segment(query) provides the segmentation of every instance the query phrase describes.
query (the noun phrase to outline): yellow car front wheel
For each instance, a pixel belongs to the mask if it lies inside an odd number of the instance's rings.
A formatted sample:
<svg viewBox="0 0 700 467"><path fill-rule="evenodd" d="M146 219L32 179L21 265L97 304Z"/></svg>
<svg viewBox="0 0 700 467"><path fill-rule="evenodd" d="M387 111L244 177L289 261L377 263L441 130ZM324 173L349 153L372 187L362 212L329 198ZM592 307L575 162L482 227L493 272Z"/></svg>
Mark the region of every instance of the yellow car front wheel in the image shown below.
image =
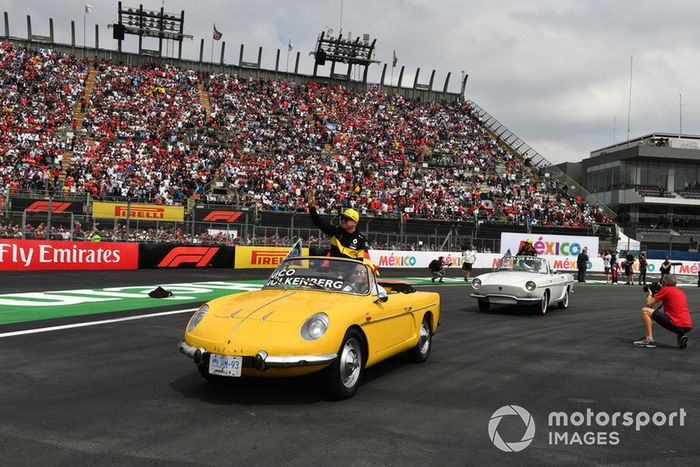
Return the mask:
<svg viewBox="0 0 700 467"><path fill-rule="evenodd" d="M360 332L354 328L347 331L343 340L338 353L338 357L325 371L324 376L326 389L330 397L337 400L349 398L355 394L359 385L364 363L364 351L363 338Z"/></svg>

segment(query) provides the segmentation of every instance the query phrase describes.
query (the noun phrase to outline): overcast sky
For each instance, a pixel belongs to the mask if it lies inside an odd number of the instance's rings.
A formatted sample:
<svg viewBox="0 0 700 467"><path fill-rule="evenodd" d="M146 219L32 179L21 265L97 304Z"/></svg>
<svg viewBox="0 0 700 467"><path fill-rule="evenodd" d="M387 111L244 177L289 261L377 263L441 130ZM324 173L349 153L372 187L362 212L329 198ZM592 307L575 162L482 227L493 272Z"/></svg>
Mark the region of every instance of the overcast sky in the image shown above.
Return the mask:
<svg viewBox="0 0 700 467"><path fill-rule="evenodd" d="M633 65L630 134L632 138L657 131L679 133L682 119L682 133L698 134L700 122L700 2L689 0L598 0L578 1L556 0L440 0L276 0L226 1L142 0L145 9L159 9L164 2L166 12L185 12L185 32L195 37L183 45L183 58L198 59L200 39L205 38L205 61L211 56L212 26L215 22L226 43L226 63L237 64L241 42L247 47L245 61L256 61L258 46L264 46L263 67L274 68L276 49L281 49L281 69L286 66L288 40L293 44L290 69L297 51L301 52L301 72L310 73L314 62L308 53L313 50L319 31L332 27L336 35L341 25L341 2L343 34L368 34L377 39L376 60L390 63L394 49L399 62L393 79L397 81L399 66L406 66L404 84L412 83L416 68L421 67L421 82L426 84L431 70L436 69L436 87L442 88L446 74L452 71L451 90L456 92L461 71L470 74L465 94L552 162L578 162L591 151L627 139L631 56ZM34 34L48 34L48 18L54 18L56 42L70 43L70 21L75 19L77 42L82 44L84 0L0 0L0 9L9 13L11 36L26 37L26 15L32 15ZM87 44L94 45L94 23L101 26L101 47L117 47L106 25L117 20L117 1L90 0L93 10L87 17ZM371 82L379 82L382 65L372 65L369 77ZM137 38L127 37L124 50L135 50ZM140 5L138 1L123 0L124 7ZM215 44L214 57L220 57L220 42ZM144 46L157 49L156 40Z"/></svg>

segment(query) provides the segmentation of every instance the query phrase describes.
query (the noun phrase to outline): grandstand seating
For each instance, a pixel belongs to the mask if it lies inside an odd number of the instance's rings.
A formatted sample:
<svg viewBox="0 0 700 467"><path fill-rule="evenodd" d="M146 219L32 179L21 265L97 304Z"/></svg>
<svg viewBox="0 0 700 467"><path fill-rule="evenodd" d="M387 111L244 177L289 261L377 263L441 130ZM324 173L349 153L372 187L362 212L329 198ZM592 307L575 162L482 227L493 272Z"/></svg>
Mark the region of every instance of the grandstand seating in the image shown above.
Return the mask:
<svg viewBox="0 0 700 467"><path fill-rule="evenodd" d="M689 199L700 199L700 186L696 185L695 186L689 187L684 190L680 191L677 192L681 197Z"/></svg>
<svg viewBox="0 0 700 467"><path fill-rule="evenodd" d="M83 83L87 75L87 63L74 57L57 54L48 49L30 50L17 48L7 43L0 43L0 181L2 189L24 189L45 190L58 179L64 150L67 143L65 137L66 130L71 128L73 107L83 91Z"/></svg>
<svg viewBox="0 0 700 467"><path fill-rule="evenodd" d="M635 185L634 188L636 192L642 196L647 197L655 197L670 198L674 198L675 196L667 191L662 187L650 185Z"/></svg>
<svg viewBox="0 0 700 467"><path fill-rule="evenodd" d="M216 199L256 207L262 211L304 211L307 192L314 189L321 210L330 213L347 206L357 208L363 216L525 223L531 226L581 228L609 220L604 214L572 196L554 180L545 179L491 136L467 103L420 102L376 91L358 91L311 81L300 85L282 81L258 79L244 80L218 73L203 76L167 65L138 68L101 63L81 125L85 132L71 143L72 155L62 188L65 193L123 197L162 204L183 204L189 198L206 198L206 186L217 180L224 181L232 195ZM10 129L7 134L42 140L43 151L32 150L17 136L0 136L0 151L3 188L45 189L59 167L62 148L61 129L70 125L73 105L82 92L88 63L48 52L29 52L3 43L0 67L2 106L22 109L24 126L5 111L2 124ZM19 182L14 181L18 163L25 169ZM20 75L32 85L13 83L14 75Z"/></svg>

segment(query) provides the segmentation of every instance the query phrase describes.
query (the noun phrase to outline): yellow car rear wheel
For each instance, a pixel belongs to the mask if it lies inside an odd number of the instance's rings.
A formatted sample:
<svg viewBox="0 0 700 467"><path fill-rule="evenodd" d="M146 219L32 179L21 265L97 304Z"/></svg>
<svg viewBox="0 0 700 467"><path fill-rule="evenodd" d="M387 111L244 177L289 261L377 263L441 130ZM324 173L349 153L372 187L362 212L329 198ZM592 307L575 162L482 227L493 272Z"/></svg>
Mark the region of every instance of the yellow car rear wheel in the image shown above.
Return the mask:
<svg viewBox="0 0 700 467"><path fill-rule="evenodd" d="M432 335L430 321L430 315L426 314L423 319L419 332L419 336L418 341L415 347L409 351L409 358L416 363L422 363L428 360L432 346Z"/></svg>

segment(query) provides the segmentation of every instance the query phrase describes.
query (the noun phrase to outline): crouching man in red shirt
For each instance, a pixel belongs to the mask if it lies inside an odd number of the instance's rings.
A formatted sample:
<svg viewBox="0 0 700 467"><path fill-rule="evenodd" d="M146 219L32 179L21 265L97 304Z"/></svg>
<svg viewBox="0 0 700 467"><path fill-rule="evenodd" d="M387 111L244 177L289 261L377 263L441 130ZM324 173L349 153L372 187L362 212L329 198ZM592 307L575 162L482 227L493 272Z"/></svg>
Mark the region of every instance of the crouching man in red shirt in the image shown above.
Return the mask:
<svg viewBox="0 0 700 467"><path fill-rule="evenodd" d="M655 348L656 344L652 332L652 320L677 335L677 343L679 348L686 348L688 339L687 334L692 330L692 323L685 293L676 286L677 282L675 275L666 275L661 282L661 288L654 296L650 290L647 292L646 306L641 309L646 335L633 343L640 347ZM664 310L658 309L654 310L652 306L661 302Z"/></svg>

